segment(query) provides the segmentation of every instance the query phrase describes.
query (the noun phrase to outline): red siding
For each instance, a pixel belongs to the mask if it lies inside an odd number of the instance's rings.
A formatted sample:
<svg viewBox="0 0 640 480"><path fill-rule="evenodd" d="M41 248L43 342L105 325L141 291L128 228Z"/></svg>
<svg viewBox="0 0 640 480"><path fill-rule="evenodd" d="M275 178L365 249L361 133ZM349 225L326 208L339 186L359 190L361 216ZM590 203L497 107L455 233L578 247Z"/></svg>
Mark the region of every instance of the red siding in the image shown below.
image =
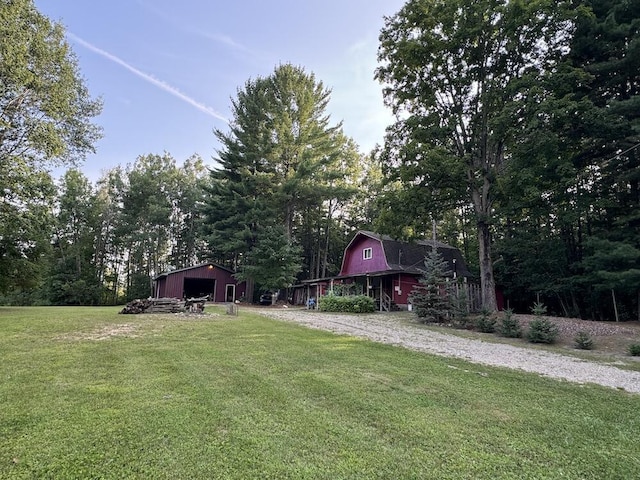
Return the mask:
<svg viewBox="0 0 640 480"><path fill-rule="evenodd" d="M224 302L227 284L236 285L235 297L239 298L245 294L245 282L239 284L232 275L233 273L223 268L213 265L203 265L195 267L171 272L156 279L156 286L155 293L156 297L184 298L184 287L185 279L207 279L215 281L215 288L214 297L210 301L217 302Z"/></svg>
<svg viewBox="0 0 640 480"><path fill-rule="evenodd" d="M392 291L391 296L393 301L398 305L404 305L408 304L408 297L414 287L420 283L415 276L406 274L398 274L392 276Z"/></svg>
<svg viewBox="0 0 640 480"><path fill-rule="evenodd" d="M381 241L360 235L350 244L345 252L340 276L362 274L373 272L379 272L389 269L382 246ZM363 252L366 248L372 248L372 256L368 259L364 259Z"/></svg>

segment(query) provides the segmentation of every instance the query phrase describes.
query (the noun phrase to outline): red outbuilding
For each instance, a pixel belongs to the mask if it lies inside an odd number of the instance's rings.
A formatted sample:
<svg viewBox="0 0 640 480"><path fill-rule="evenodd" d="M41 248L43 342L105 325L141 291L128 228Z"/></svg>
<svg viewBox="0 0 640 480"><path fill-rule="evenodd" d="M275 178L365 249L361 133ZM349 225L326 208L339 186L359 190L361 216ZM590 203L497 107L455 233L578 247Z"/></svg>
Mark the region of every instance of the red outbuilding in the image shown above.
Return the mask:
<svg viewBox="0 0 640 480"><path fill-rule="evenodd" d="M238 282L233 276L235 272L222 266L210 262L198 265L163 273L154 278L154 297L159 298L167 297L174 298L189 298L209 296L209 302L232 302L245 296L246 282Z"/></svg>

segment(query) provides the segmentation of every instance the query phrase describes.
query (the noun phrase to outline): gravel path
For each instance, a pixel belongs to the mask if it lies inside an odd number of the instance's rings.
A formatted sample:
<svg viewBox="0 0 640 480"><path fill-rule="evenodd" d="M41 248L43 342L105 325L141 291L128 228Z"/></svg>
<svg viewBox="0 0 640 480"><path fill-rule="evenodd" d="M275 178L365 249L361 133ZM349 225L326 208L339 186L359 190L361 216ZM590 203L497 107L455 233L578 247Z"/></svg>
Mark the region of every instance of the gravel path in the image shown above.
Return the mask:
<svg viewBox="0 0 640 480"><path fill-rule="evenodd" d="M583 360L574 357L528 348L487 342L435 332L401 321L401 317L390 314L352 315L343 315L296 309L256 309L258 313L281 320L294 322L310 327L363 338L378 342L396 345L415 350L443 356L458 358L481 364L516 369L583 384L592 383L640 394L640 372L619 369L614 366Z"/></svg>

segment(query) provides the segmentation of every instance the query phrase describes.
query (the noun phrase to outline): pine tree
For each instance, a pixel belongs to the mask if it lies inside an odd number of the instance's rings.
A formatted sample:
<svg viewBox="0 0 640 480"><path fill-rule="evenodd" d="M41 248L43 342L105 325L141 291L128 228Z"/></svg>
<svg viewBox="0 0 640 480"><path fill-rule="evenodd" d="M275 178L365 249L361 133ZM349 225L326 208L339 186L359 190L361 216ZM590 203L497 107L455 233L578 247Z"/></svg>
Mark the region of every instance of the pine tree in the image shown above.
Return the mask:
<svg viewBox="0 0 640 480"><path fill-rule="evenodd" d="M264 262L263 247L268 251L273 248L298 265L295 269L287 259L285 271L305 272L320 271L320 263L327 264L329 238L336 201L344 201L352 193L343 185L344 165L357 163L354 145L342 132L340 124L331 127L326 109L330 93L312 74L308 74L301 68L286 64L277 67L271 76L248 81L233 102L233 119L228 132L215 131L222 145L218 160L220 166L211 173L203 212L205 217L204 228L211 256L239 271L248 282L247 295L252 296L252 282L267 278L260 269L271 270ZM297 250L296 244L305 246L305 260ZM279 235L280 228L284 228L284 238ZM276 278L291 278L288 273ZM276 247L272 242L286 242Z"/></svg>
<svg viewBox="0 0 640 480"><path fill-rule="evenodd" d="M450 273L447 262L443 258L436 248L434 246L425 258L423 274L419 279L419 285L414 288L410 295L410 300L416 315L425 323L438 323L443 322L449 319L454 309L454 298L448 280Z"/></svg>
<svg viewBox="0 0 640 480"><path fill-rule="evenodd" d="M287 241L285 229L279 225L265 227L260 231L255 245L248 254L245 262L236 276L239 281L253 280L264 289L274 291L289 287L295 282L296 276L300 269L300 247Z"/></svg>

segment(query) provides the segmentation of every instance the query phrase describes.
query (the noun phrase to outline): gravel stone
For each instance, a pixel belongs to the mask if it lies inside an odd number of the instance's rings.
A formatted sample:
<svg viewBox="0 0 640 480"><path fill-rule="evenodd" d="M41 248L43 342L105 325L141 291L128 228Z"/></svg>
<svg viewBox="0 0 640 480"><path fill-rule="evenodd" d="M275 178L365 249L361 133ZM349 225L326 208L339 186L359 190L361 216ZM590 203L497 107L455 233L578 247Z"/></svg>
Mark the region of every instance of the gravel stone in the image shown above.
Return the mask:
<svg viewBox="0 0 640 480"><path fill-rule="evenodd" d="M592 383L633 393L640 393L640 372L620 369L612 365L584 360L570 356L535 349L488 342L435 332L403 321L408 317L385 313L361 315L336 314L316 311L285 308L270 308L255 310L268 317L300 324L310 328L325 330L340 334L345 334L378 342L400 346L413 350L442 356L460 358L474 363L507 368L540 374L540 375L582 384Z"/></svg>

